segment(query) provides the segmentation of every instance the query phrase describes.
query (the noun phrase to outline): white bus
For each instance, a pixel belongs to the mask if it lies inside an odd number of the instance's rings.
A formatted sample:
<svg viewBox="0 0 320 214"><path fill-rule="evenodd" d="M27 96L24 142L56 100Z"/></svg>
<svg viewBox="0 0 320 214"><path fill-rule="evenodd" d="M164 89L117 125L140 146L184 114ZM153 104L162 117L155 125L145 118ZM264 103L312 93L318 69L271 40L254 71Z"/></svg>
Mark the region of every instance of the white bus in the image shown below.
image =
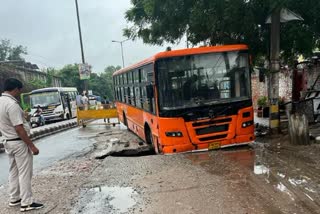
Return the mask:
<svg viewBox="0 0 320 214"><path fill-rule="evenodd" d="M77 110L76 101L76 97L78 93L77 89L72 87L53 87L49 88L46 88L34 90L30 93L26 94L29 96L28 102L29 100L29 104L31 111L35 109L40 106L42 110L42 114L44 117L45 121L56 120L61 120L68 119L76 117L76 108ZM21 99L22 102L26 99Z"/></svg>

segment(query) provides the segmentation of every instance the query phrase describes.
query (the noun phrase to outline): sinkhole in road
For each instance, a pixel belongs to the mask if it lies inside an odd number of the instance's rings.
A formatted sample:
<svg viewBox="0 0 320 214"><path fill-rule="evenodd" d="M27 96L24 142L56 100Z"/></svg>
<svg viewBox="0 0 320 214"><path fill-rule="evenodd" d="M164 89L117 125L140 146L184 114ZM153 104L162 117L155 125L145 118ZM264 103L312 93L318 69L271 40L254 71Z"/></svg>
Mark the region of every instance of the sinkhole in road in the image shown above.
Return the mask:
<svg viewBox="0 0 320 214"><path fill-rule="evenodd" d="M140 149L127 149L119 151L115 151L111 153L110 152L110 156L117 157L128 157L126 156L135 157L146 156L155 155L155 151L149 148L142 148Z"/></svg>
<svg viewBox="0 0 320 214"><path fill-rule="evenodd" d="M85 189L82 190L75 206L71 213L127 213L136 203L135 197L139 195L134 189L130 187L121 187L97 186L97 187Z"/></svg>

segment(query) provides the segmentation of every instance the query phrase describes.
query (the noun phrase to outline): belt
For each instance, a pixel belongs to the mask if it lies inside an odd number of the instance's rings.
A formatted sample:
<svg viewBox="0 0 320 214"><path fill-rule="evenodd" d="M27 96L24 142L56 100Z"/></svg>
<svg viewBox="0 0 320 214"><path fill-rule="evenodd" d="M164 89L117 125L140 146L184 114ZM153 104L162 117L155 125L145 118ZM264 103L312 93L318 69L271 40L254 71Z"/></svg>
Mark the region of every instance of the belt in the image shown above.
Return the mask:
<svg viewBox="0 0 320 214"><path fill-rule="evenodd" d="M16 138L12 139L6 139L6 141L18 141L23 139L20 138Z"/></svg>

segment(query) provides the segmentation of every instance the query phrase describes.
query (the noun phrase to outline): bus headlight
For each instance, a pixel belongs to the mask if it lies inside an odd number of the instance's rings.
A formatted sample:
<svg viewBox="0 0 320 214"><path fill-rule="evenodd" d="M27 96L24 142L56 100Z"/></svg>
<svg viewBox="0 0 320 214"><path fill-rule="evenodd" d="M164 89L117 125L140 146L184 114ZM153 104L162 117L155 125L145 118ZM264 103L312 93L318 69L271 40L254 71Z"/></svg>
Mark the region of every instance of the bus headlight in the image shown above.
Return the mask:
<svg viewBox="0 0 320 214"><path fill-rule="evenodd" d="M249 126L253 125L253 121L248 121L243 123L242 124L242 128L245 128Z"/></svg>
<svg viewBox="0 0 320 214"><path fill-rule="evenodd" d="M178 131L176 132L165 132L166 136L169 137L182 137L183 136L182 132Z"/></svg>

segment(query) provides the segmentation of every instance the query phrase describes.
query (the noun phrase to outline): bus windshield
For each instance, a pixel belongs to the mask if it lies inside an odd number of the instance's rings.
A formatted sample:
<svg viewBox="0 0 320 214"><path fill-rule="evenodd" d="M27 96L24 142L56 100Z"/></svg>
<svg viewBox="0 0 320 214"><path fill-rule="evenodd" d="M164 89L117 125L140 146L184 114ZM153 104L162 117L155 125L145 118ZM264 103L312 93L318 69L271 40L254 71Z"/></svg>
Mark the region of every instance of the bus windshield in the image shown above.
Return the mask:
<svg viewBox="0 0 320 214"><path fill-rule="evenodd" d="M230 52L224 52L193 55L189 55L178 57L159 59L156 64L158 78L159 101L160 109L165 110L178 109L206 105L223 102L228 102L249 99L251 95L250 84L250 78L248 57L248 53L243 51L234 51Z"/></svg>
<svg viewBox="0 0 320 214"><path fill-rule="evenodd" d="M57 105L61 103L59 93L57 92L44 92L40 93L36 93L31 95L30 98L31 106L34 107L39 106L37 105L44 106L53 105Z"/></svg>

